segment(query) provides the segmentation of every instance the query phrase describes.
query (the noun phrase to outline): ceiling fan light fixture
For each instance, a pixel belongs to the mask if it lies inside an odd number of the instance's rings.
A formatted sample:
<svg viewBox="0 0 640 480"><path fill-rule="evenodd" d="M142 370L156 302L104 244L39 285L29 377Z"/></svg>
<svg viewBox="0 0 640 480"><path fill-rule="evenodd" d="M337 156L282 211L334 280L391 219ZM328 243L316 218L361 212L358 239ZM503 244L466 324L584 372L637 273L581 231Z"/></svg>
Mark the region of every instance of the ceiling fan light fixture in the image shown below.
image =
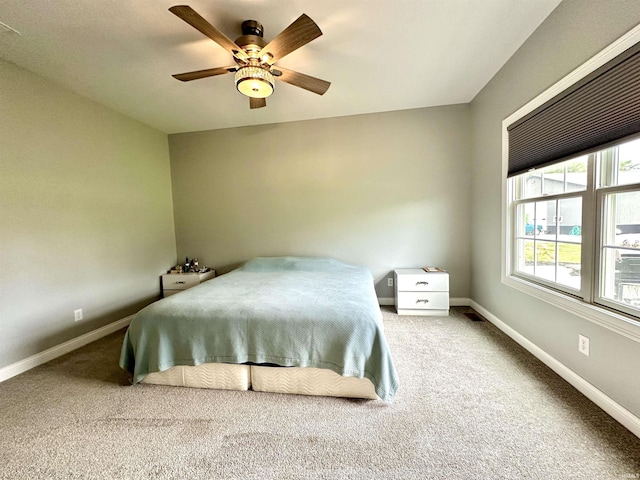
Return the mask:
<svg viewBox="0 0 640 480"><path fill-rule="evenodd" d="M281 59L322 35L322 31L314 21L305 14L300 15L297 19L267 43L263 37L263 26L255 20L247 20L242 23L242 35L235 42L211 24L188 5L178 5L170 7L169 11L232 54L235 65L205 69L173 75L177 80L184 82L236 72L234 81L237 91L250 98L249 105L251 109L266 107L266 98L274 93L275 79L322 96L330 86L329 82L297 72L274 66Z"/></svg>
<svg viewBox="0 0 640 480"><path fill-rule="evenodd" d="M273 94L275 82L272 74L267 70L261 67L249 65L239 68L235 75L235 84L238 91L246 96L256 98L265 98Z"/></svg>

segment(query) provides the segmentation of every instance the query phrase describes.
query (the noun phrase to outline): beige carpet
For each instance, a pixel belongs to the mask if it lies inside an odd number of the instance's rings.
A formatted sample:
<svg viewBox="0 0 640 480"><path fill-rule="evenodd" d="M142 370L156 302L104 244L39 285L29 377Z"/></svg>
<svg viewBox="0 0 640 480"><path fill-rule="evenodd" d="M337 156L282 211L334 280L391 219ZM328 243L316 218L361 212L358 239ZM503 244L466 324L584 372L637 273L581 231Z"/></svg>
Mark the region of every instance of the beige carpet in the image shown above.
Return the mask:
<svg viewBox="0 0 640 480"><path fill-rule="evenodd" d="M113 479L163 478L176 479L619 479L640 478L640 441L556 375L487 322L475 322L461 314L469 309L457 308L449 318L399 317L384 307L386 330L401 382L400 391L391 405L380 402L283 395L252 392L213 391L159 386L128 386L128 376L117 365L123 332L119 332L61 358L0 384L0 478Z"/></svg>

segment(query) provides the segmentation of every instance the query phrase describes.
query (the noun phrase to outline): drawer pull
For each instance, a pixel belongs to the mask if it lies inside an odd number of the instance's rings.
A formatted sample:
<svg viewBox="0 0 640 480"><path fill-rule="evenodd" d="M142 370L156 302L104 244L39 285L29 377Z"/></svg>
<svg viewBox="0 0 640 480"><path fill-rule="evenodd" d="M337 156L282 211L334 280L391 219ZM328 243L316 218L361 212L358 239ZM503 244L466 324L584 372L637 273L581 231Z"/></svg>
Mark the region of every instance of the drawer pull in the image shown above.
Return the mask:
<svg viewBox="0 0 640 480"><path fill-rule="evenodd" d="M416 282L416 285L426 285L430 284L426 281L420 281Z"/></svg>
<svg viewBox="0 0 640 480"><path fill-rule="evenodd" d="M418 299L417 298L416 303L427 303L430 301L427 299Z"/></svg>
<svg viewBox="0 0 640 480"><path fill-rule="evenodd" d="M179 284L186 284L186 281L177 281L174 283Z"/></svg>

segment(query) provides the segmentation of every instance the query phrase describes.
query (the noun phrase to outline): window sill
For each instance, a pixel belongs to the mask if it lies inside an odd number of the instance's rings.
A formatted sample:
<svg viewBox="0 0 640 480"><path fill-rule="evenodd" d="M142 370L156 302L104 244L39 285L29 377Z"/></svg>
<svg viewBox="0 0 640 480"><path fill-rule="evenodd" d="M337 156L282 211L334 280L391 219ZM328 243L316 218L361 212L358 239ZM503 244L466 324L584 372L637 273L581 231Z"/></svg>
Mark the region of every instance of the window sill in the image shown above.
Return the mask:
<svg viewBox="0 0 640 480"><path fill-rule="evenodd" d="M640 322L633 320L625 315L610 311L604 308L588 304L564 294L555 291L514 276L507 275L503 275L503 284L509 286L545 302L558 307L568 312L590 321L635 341L640 343Z"/></svg>

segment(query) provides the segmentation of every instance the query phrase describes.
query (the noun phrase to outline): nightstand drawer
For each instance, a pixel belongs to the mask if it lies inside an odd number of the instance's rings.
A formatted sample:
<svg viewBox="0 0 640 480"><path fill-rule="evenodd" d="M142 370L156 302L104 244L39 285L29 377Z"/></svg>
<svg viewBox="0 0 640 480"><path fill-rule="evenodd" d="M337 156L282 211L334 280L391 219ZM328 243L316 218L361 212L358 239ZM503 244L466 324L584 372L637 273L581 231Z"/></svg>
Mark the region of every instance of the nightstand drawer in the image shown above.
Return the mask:
<svg viewBox="0 0 640 480"><path fill-rule="evenodd" d="M398 292L396 301L397 301L397 309L410 309L414 310L419 309L448 310L449 308L449 292Z"/></svg>
<svg viewBox="0 0 640 480"><path fill-rule="evenodd" d="M449 278L448 274L430 273L426 274L403 274L397 276L397 290L400 291L410 292L423 291L433 291L448 292L449 288Z"/></svg>
<svg viewBox="0 0 640 480"><path fill-rule="evenodd" d="M204 273L168 274L162 275L162 282L163 296L166 297L198 285L198 284L215 277L215 270L210 270Z"/></svg>
<svg viewBox="0 0 640 480"><path fill-rule="evenodd" d="M178 275L174 274L168 274L162 276L162 281L163 289L168 290L182 290L190 288L200 283L200 279L198 275L194 274L193 275L187 274Z"/></svg>

